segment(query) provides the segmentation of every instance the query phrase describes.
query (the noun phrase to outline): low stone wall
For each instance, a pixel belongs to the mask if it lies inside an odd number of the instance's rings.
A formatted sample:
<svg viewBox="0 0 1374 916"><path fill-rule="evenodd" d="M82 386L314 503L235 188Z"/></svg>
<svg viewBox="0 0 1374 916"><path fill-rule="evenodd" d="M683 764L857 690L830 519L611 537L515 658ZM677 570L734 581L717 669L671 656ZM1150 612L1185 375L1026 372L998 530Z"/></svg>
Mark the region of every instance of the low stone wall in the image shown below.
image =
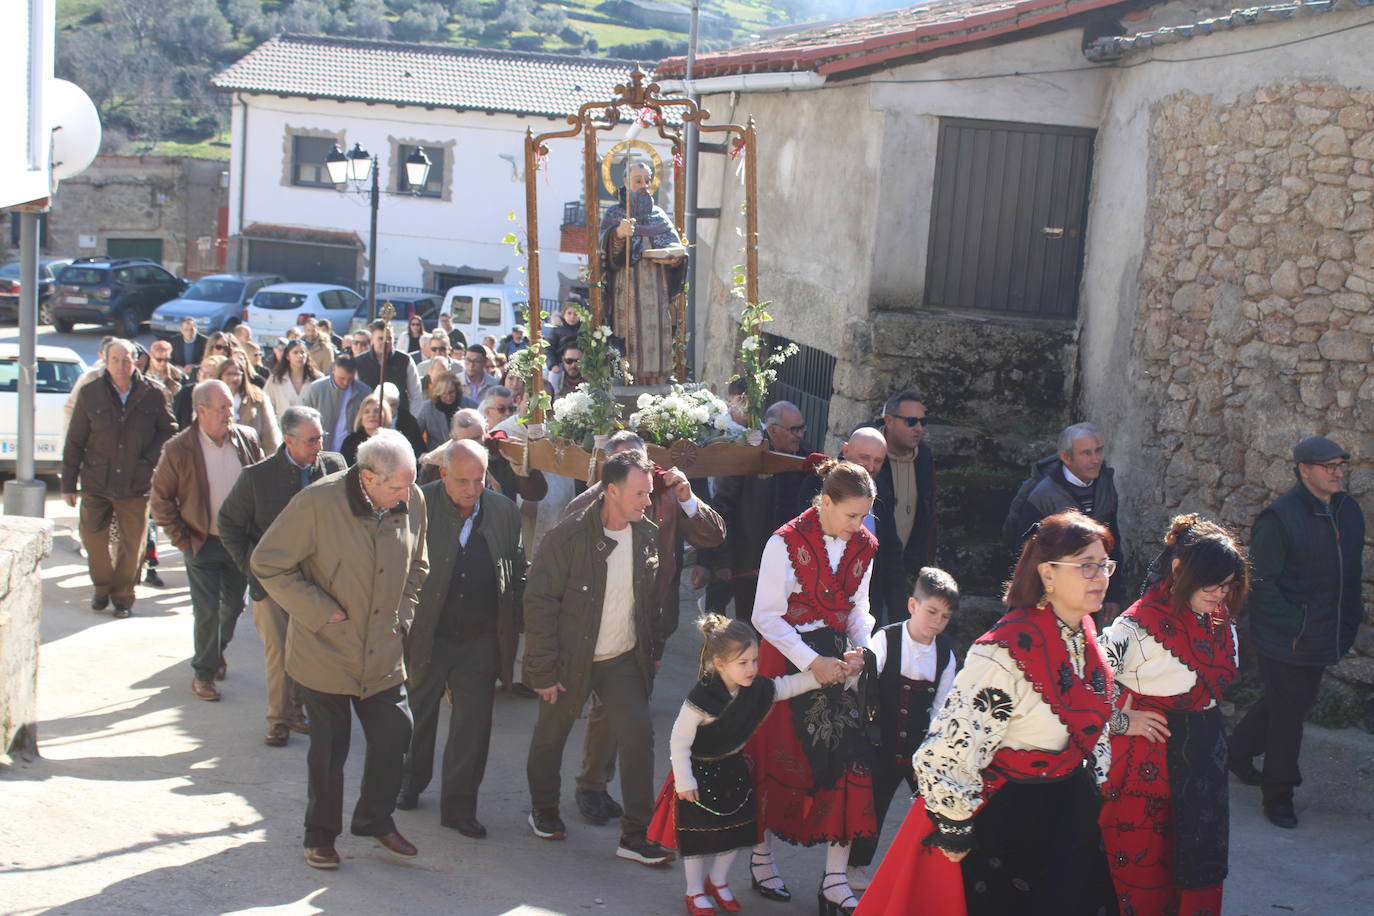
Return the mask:
<svg viewBox="0 0 1374 916"><path fill-rule="evenodd" d="M1142 467L1159 469L1150 485L1133 493L1128 508L1146 537L1163 531L1169 515L1181 511L1203 511L1247 534L1259 510L1294 483L1291 448L1304 435L1328 435L1352 451L1353 469L1346 484L1368 513L1374 513L1374 477L1363 470L1374 455L1374 102L1374 89L1299 83L1260 88L1229 101L1180 91L1152 108L1149 215L1130 370L1144 404ZM1336 682L1361 692L1374 684L1374 627L1365 626L1356 655L1331 671ZM1365 543L1366 621L1374 624L1374 545Z"/></svg>
<svg viewBox="0 0 1374 916"><path fill-rule="evenodd" d="M0 765L7 765L12 755L25 755L37 751L37 673L40 639L39 627L42 609L40 565L51 551L53 524L50 520L0 516Z"/></svg>

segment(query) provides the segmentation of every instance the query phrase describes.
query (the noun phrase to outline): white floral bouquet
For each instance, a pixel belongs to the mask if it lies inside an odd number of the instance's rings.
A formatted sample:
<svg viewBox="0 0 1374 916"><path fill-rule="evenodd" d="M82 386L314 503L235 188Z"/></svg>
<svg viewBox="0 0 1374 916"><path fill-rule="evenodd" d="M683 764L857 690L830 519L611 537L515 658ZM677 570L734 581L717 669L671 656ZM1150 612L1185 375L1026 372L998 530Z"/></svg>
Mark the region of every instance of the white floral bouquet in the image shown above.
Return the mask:
<svg viewBox="0 0 1374 916"><path fill-rule="evenodd" d="M552 418L548 425L550 434L578 444L588 451L593 449L595 436L612 433L616 429L620 409L613 396L607 390L594 388L588 382L583 382L574 390L563 395L552 403Z"/></svg>
<svg viewBox="0 0 1374 916"><path fill-rule="evenodd" d="M648 393L641 394L636 403L637 410L629 417L629 427L637 431L648 441L666 447L679 440L686 440L702 446L716 440L734 441L741 438L746 430L731 418L728 405L702 384L683 385L674 383L666 394L656 396Z"/></svg>

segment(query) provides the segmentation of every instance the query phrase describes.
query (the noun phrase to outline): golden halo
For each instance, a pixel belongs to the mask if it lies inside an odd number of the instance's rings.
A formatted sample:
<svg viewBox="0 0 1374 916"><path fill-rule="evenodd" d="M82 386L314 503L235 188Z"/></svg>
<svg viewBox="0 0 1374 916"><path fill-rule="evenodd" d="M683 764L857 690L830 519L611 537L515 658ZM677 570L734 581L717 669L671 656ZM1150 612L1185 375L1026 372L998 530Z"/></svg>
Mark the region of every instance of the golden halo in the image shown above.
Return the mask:
<svg viewBox="0 0 1374 916"><path fill-rule="evenodd" d="M656 193L661 183L662 161L658 152L647 142L637 139L628 139L617 142L603 157L601 170L603 185L608 193L614 196L619 192L611 176L611 170L617 153L633 147L645 152L653 165L653 176L650 187L651 193ZM628 159L628 151L624 157Z"/></svg>

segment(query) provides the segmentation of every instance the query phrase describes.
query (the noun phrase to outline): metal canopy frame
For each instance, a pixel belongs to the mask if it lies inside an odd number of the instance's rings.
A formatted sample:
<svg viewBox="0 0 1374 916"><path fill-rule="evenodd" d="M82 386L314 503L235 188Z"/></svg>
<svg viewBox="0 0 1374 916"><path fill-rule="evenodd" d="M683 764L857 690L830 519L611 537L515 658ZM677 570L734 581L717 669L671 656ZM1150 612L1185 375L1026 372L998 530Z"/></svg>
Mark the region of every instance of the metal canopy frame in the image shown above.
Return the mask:
<svg viewBox="0 0 1374 916"><path fill-rule="evenodd" d="M674 167L674 220L680 236L686 240L684 224L686 187L683 178L685 146L681 128L669 127L667 115L707 133L719 133L736 138L730 154L744 154L746 235L745 242L745 291L748 302L758 301L757 167L755 122L751 116L746 124L707 125L710 114L688 97L664 97L657 82L645 84L646 75L635 66L628 84L616 85L616 98L583 103L576 114L568 116L569 128L537 134L527 127L525 139L525 176L527 244L527 276L530 311L528 322L531 344L537 351L541 341L540 294L537 174L548 152L547 141L583 136L583 174L586 205L585 249L588 259L590 304L593 321L600 326L604 317L602 269L599 254L600 209L596 187L599 172L598 135L626 121L621 109L629 109L630 119L653 123L659 136L672 144ZM687 340L686 294L678 293L673 304L678 330L678 345ZM675 347L675 377L686 378L686 346ZM535 371L529 392L536 397L543 388L542 372ZM542 412L537 409L533 421L542 423Z"/></svg>

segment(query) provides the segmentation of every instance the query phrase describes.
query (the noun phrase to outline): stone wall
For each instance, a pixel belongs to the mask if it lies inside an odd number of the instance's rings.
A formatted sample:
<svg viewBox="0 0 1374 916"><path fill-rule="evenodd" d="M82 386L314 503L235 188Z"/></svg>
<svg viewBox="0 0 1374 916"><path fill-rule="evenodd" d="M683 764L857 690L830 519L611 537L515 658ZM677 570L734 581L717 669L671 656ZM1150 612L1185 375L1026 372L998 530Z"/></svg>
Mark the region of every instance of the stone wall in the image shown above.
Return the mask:
<svg viewBox="0 0 1374 916"><path fill-rule="evenodd" d="M1260 509L1294 482L1290 449L1300 437L1327 434L1351 451L1353 468L1346 485L1368 513L1374 513L1374 477L1366 470L1374 452L1374 164L1374 91L1312 82L1263 87L1223 101L1184 90L1165 97L1151 109L1148 221L1130 371L1143 403L1146 434L1139 466L1160 468L1155 488L1137 498L1138 532L1162 532L1168 516L1179 511L1203 511L1246 533ZM1362 657L1347 659L1332 672L1337 680L1353 685L1374 686L1374 627L1364 627L1358 647ZM1374 548L1365 543L1366 622L1374 622Z"/></svg>
<svg viewBox="0 0 1374 916"><path fill-rule="evenodd" d="M0 765L8 765L12 755L29 754L37 750L37 672L40 638L39 628L42 606L40 563L51 551L53 523L49 520L0 516Z"/></svg>

